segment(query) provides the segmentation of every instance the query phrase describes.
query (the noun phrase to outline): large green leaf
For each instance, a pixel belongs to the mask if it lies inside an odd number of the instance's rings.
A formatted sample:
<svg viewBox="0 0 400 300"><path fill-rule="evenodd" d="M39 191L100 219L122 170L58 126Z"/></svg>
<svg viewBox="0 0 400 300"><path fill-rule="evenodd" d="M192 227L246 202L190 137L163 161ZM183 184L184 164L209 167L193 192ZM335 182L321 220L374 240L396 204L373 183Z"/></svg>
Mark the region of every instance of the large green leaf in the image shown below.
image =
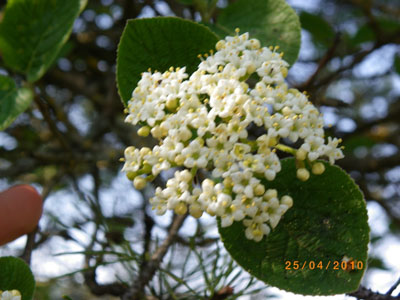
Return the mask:
<svg viewBox="0 0 400 300"><path fill-rule="evenodd" d="M16 117L28 108L33 98L33 93L28 88L23 88L17 89L14 81L10 78L6 76L0 75L0 130L4 130L6 128L14 121Z"/></svg>
<svg viewBox="0 0 400 300"><path fill-rule="evenodd" d="M197 56L214 48L218 39L209 29L202 25L189 21L172 17L158 17L160 18L141 19L129 20L122 35L118 49L117 64L117 82L120 95L125 105L131 97L131 94L141 76L141 73L145 71L149 68L160 71L165 71L171 67L187 67L187 72L192 73L197 67L200 62Z"/></svg>
<svg viewBox="0 0 400 300"><path fill-rule="evenodd" d="M233 35L235 28L240 28L241 32L249 32L251 36L259 39L263 46L279 46L281 52L284 52L284 58L291 66L296 60L299 52L301 39L300 31L301 31L299 19L294 10L283 0L238 0L222 11L217 22L217 27L229 29Z"/></svg>
<svg viewBox="0 0 400 300"><path fill-rule="evenodd" d="M74 20L78 16L81 4L84 5L84 1L76 0L9 0L4 13L4 19L0 26L0 48L6 65L16 71L24 73L31 82L38 80L45 72L57 56L58 52L64 43L68 38L72 28Z"/></svg>
<svg viewBox="0 0 400 300"><path fill-rule="evenodd" d="M23 300L29 300L33 298L35 287L35 281L32 273L28 265L22 260L18 258L9 256L11 257L0 257L0 290L4 291L7 290L12 290L17 289L21 294Z"/></svg>
<svg viewBox="0 0 400 300"><path fill-rule="evenodd" d="M258 243L246 239L244 232L244 227L241 222L235 222L232 226L218 229L227 250L236 261L247 271L254 276L273 286L296 293L312 295L328 295L351 292L357 289L366 267L367 252L369 239L369 231L366 206L362 193L352 179L341 168L324 163L327 170L321 176L312 175L308 181L303 182L296 178L295 159L284 159L282 163L282 170L274 181L264 183L270 188L276 188L281 196L287 194L294 198L294 205L285 214L278 225L268 236ZM343 270L340 265L338 270L334 270L335 262L341 263L346 257L362 264L363 269ZM299 269L295 270L295 262L299 263ZM285 269L289 261L291 265L289 270ZM322 268L317 268L320 261Z"/></svg>

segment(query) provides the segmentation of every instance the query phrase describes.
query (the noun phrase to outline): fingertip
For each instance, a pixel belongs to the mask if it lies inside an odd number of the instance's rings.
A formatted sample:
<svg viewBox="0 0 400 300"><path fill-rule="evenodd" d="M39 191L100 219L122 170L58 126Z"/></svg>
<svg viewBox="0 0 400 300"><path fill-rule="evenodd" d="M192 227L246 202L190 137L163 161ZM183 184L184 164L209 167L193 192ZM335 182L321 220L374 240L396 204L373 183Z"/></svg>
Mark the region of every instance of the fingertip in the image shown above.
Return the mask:
<svg viewBox="0 0 400 300"><path fill-rule="evenodd" d="M25 199L28 201L34 202L36 204L35 207L39 207L40 205L40 215L41 215L43 207L42 208L43 203L41 195L38 192L35 188L30 185L26 184L19 184L21 185L16 185L7 190L10 194L9 194L12 198L16 198Z"/></svg>
<svg viewBox="0 0 400 300"><path fill-rule="evenodd" d="M43 211L43 202L42 198L35 188L26 184L20 184L12 187L0 193L0 246L13 240L23 235L33 231L36 227L39 221Z"/></svg>

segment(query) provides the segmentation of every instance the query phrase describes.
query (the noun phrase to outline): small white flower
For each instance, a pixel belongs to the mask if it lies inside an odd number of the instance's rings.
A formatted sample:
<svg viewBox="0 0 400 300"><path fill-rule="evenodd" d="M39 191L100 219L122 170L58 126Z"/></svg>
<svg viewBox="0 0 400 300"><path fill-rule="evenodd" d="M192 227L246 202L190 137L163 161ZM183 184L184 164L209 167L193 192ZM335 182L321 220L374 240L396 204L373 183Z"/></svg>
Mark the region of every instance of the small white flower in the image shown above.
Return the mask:
<svg viewBox="0 0 400 300"><path fill-rule="evenodd" d="M318 136L310 136L306 138L305 143L299 148L302 149L308 153L308 158L311 162L317 159L324 154L322 146L324 143L324 139Z"/></svg>
<svg viewBox="0 0 400 300"><path fill-rule="evenodd" d="M331 164L333 164L335 160L337 160L344 157L344 156L340 148L337 148L338 144L340 143L340 139L328 137L328 144L324 147L322 148L323 153L328 157Z"/></svg>
<svg viewBox="0 0 400 300"><path fill-rule="evenodd" d="M270 181L274 180L276 175L281 169L281 165L279 159L275 153L272 152L267 155L263 156L264 159L263 164L265 167L264 176Z"/></svg>
<svg viewBox="0 0 400 300"><path fill-rule="evenodd" d="M206 147L205 147L200 143L198 139L191 141L190 143L187 147L182 150L182 155L186 158L184 162L184 165L189 168L192 168L196 166L202 168L206 167L206 166L208 162L208 157L210 150Z"/></svg>

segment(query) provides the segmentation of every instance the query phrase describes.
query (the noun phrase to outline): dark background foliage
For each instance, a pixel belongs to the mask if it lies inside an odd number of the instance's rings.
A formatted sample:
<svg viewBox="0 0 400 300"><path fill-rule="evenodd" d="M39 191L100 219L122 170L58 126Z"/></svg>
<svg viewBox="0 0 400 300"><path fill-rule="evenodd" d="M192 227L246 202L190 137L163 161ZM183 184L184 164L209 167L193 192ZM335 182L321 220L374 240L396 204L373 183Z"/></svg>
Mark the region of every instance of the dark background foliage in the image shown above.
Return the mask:
<svg viewBox="0 0 400 300"><path fill-rule="evenodd" d="M74 299L94 299L94 295L122 297L130 292L152 299L233 299L243 294L257 293L262 286L244 275L220 248L213 223L208 220L199 222L187 219L183 229L190 228L177 233L184 220L169 215L156 219L147 204L151 188L141 193L135 191L120 172L123 150L130 145L141 146L153 144L151 140L138 137L134 128L124 123L123 106L116 89L115 68L118 42L127 20L134 18L173 15L198 21L212 21L217 19L222 9L232 1L169 0L163 1L141 0L91 0L75 23L72 34L52 68L37 83L34 104L5 131L0 133L0 187L4 188L15 183L30 183L39 188L46 199L44 216L37 231L29 235L26 241L13 244L0 250L0 254L21 255L28 263L33 255L33 270L39 274L51 274L46 266L47 255L68 251L82 251L78 254L58 256L56 269L72 260L79 265L70 275L57 280L46 280L38 286L36 299L55 299L62 292ZM380 0L315 0L311 1L289 1L299 14L302 25L302 46L298 62L290 70L288 80L292 86L308 93L312 102L324 113L326 122L332 126L327 130L344 140L345 158L336 163L350 174L361 188L368 203L372 224L369 266L364 284L367 288L378 289L368 278L378 279L377 270L393 270L389 258L383 255L382 245L399 244L400 216L400 2ZM379 299L365 289L361 289L354 295L361 299ZM396 283L396 273L391 273L391 283ZM6 69L0 60L0 70L4 73ZM272 293L263 288L264 295ZM395 299L382 295L383 299Z"/></svg>

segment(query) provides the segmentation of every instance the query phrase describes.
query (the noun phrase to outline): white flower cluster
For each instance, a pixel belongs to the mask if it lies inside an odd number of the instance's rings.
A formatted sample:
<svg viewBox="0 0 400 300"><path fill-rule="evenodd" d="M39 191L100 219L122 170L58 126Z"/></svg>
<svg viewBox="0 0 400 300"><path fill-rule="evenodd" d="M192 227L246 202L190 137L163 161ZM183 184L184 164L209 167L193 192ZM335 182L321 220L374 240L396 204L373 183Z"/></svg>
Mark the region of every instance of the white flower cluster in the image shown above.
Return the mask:
<svg viewBox="0 0 400 300"><path fill-rule="evenodd" d="M246 228L246 238L259 241L277 225L282 216L294 203L289 195L278 195L278 191L266 187L267 180L272 181L281 169L280 161L276 153L276 149L292 153L298 161L297 177L301 180L307 180L310 175L305 162L309 164L314 174L324 173L324 164L315 161L322 156L328 157L331 163L344 156L338 146L340 140L330 138L325 142L322 117L306 96L295 89L289 89L284 80L288 65L273 48L261 48L259 40L251 39L247 33L219 41L216 45L217 52L204 55L198 69L190 77L183 68L171 69L166 72L144 72L128 104L126 122L141 126L137 133L143 137L150 134L160 142L153 149L128 147L125 152L125 164L123 169L139 190L164 170L178 168L173 178L168 180L164 189L158 187L150 202L158 214L164 214L167 209L173 210L178 214L189 213L198 219L204 212L220 217L222 227L230 226L235 221L242 221ZM249 126L264 131L258 137L251 139L247 138ZM301 143L298 150L282 144L282 141ZM200 180L201 175L207 179Z"/></svg>
<svg viewBox="0 0 400 300"><path fill-rule="evenodd" d="M19 291L18 290L4 291L4 292L0 290L0 300L21 300L21 295Z"/></svg>

